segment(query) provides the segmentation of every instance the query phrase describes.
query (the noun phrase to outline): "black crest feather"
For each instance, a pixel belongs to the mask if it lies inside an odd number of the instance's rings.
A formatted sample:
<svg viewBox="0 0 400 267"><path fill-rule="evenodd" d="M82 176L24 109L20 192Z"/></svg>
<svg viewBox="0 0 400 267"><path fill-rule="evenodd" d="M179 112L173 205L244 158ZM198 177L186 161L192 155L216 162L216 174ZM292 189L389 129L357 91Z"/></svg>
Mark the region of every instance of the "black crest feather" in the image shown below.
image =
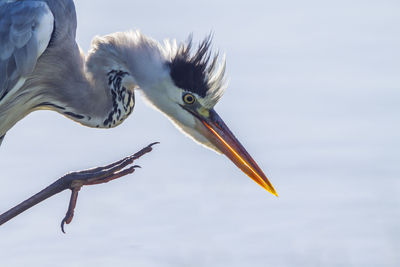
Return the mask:
<svg viewBox="0 0 400 267"><path fill-rule="evenodd" d="M175 56L172 59L170 63L170 74L176 86L178 87L197 94L202 97L206 96L207 92L212 87L209 80L214 70L218 58L218 54L211 57L210 47L213 36L209 35L200 43L197 49L193 54L192 49L192 36L189 36L187 43L180 45Z"/></svg>

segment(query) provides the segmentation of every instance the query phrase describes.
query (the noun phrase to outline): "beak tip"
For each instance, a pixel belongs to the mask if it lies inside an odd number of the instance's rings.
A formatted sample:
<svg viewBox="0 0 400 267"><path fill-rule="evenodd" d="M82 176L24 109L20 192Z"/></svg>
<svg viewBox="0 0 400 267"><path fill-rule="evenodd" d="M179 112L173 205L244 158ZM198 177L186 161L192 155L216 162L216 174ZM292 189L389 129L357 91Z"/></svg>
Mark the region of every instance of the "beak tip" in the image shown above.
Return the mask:
<svg viewBox="0 0 400 267"><path fill-rule="evenodd" d="M266 176L262 173L264 177L261 180L250 177L255 181L263 188L270 193L277 197L279 197L279 196L275 189L271 183Z"/></svg>
<svg viewBox="0 0 400 267"><path fill-rule="evenodd" d="M278 194L273 187L272 188L268 188L268 190L266 187L267 191L269 192L275 196L278 197L280 196Z"/></svg>

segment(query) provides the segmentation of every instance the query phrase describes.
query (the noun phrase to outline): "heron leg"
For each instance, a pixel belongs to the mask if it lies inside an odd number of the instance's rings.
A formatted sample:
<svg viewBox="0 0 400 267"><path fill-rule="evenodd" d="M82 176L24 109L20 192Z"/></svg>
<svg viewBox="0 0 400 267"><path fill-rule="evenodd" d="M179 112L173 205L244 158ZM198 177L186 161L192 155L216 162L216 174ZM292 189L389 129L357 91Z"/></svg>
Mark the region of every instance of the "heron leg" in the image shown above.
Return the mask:
<svg viewBox="0 0 400 267"><path fill-rule="evenodd" d="M61 228L64 233L64 223L68 224L72 221L74 214L74 210L77 203L78 194L82 186L106 183L134 172L138 165L128 167L128 165L132 164L134 161L152 150L152 146L158 143L152 143L133 155L105 166L90 169L82 171L74 172L65 175L41 191L2 214L0 214L0 225L1 225L28 209L50 197L67 189L71 189L71 195L67 212L61 223Z"/></svg>

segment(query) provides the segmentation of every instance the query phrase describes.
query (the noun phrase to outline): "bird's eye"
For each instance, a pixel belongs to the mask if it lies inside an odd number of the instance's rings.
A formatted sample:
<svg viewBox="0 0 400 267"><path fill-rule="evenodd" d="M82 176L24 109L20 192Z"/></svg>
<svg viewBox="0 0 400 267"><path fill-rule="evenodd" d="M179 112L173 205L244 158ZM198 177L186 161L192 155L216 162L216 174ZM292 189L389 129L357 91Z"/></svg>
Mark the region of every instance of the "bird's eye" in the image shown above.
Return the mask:
<svg viewBox="0 0 400 267"><path fill-rule="evenodd" d="M195 97L191 94L189 93L187 93L183 95L183 101L188 104L193 104L195 101Z"/></svg>

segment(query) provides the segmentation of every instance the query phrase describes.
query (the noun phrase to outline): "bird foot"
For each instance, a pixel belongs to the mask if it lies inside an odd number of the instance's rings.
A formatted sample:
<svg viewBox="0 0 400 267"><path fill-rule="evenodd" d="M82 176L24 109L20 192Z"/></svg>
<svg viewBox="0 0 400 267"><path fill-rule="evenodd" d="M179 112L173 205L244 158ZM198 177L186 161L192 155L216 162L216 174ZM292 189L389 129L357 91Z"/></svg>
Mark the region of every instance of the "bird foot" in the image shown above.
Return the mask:
<svg viewBox="0 0 400 267"><path fill-rule="evenodd" d="M94 185L108 182L115 179L120 178L134 172L135 168L141 168L137 165L124 169L123 163L121 165L114 167L114 171L105 169L104 172L110 172L109 175L104 177L103 174L99 174L98 172L88 173L85 170L84 178L78 178L72 181L70 187L71 191L71 195L68 208L65 216L61 223L61 229L63 233L65 233L64 226L65 224L69 224L73 218L79 192L82 187L86 185ZM80 175L82 172L76 172L67 175Z"/></svg>
<svg viewBox="0 0 400 267"><path fill-rule="evenodd" d="M127 175L134 172L136 168L140 168L140 166L136 165L128 167L130 165L137 159L143 155L151 151L153 145L159 143L157 142L149 145L133 155L113 163L106 166L91 169L87 170L69 173L60 179L69 184L68 188L71 190L71 195L68 208L66 214L61 223L61 229L63 233L65 233L64 226L65 224L69 224L72 220L74 215L74 211L77 203L78 194L80 190L83 186L90 185L102 184L119 178Z"/></svg>
<svg viewBox="0 0 400 267"><path fill-rule="evenodd" d="M71 189L71 196L67 212L61 223L61 229L65 234L64 225L68 224L72 221L77 201L78 194L81 188L86 185L90 185L106 183L131 173L140 166L136 165L130 166L134 161L152 150L152 146L159 143L156 142L149 145L133 155L113 163L106 166L70 173L60 178L39 192L0 215L0 226L27 210L41 202L67 189Z"/></svg>

